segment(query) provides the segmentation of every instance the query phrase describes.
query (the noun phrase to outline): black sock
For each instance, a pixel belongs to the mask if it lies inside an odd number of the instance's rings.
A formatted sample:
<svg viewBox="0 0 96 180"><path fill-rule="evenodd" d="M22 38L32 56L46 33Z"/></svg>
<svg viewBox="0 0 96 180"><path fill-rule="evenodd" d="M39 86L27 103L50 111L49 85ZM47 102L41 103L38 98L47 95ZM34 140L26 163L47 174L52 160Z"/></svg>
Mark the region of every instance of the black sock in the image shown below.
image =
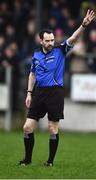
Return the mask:
<svg viewBox="0 0 96 180"><path fill-rule="evenodd" d="M32 152L34 144L34 134L33 133L27 134L25 132L24 136L24 140L25 150L25 160L28 160L26 161L31 162L32 156Z"/></svg>
<svg viewBox="0 0 96 180"><path fill-rule="evenodd" d="M57 149L59 140L59 134L53 134L50 136L49 145L49 157L47 162L52 163L53 163L53 159L54 160Z"/></svg>

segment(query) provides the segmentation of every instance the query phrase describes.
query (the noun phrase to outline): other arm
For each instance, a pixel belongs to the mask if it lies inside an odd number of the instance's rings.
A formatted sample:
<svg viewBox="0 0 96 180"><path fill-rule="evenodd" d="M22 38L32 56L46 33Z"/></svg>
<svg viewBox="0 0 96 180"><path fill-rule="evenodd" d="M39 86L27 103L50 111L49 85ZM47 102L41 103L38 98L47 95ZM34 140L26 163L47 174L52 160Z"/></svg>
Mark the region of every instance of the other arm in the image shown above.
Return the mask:
<svg viewBox="0 0 96 180"><path fill-rule="evenodd" d="M28 80L28 84L27 95L25 102L26 105L29 109L32 99L32 95L31 97L33 89L36 81L35 74L32 72L30 72Z"/></svg>
<svg viewBox="0 0 96 180"><path fill-rule="evenodd" d="M34 85L35 85L36 79L35 78L35 74L34 73L30 72L28 80L28 87L27 94L28 94L32 93Z"/></svg>
<svg viewBox="0 0 96 180"><path fill-rule="evenodd" d="M91 10L88 10L86 15L82 23L78 29L72 34L72 36L67 39L67 43L70 45L74 45L80 36L81 36L85 29L92 21L95 17L95 14L93 10L89 11Z"/></svg>

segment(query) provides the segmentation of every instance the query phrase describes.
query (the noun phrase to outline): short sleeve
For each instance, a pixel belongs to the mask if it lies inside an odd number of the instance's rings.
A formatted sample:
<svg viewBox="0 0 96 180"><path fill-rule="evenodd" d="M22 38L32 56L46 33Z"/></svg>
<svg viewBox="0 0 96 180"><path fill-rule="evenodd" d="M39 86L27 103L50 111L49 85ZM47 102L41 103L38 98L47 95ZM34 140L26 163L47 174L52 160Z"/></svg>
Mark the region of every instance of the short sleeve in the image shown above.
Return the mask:
<svg viewBox="0 0 96 180"><path fill-rule="evenodd" d="M30 72L33 72L34 74L35 70L35 65L34 60L35 60L33 56L32 59L32 60Z"/></svg>
<svg viewBox="0 0 96 180"><path fill-rule="evenodd" d="M73 45L70 45L67 40L65 41L64 42L60 44L60 48L65 55L73 48Z"/></svg>

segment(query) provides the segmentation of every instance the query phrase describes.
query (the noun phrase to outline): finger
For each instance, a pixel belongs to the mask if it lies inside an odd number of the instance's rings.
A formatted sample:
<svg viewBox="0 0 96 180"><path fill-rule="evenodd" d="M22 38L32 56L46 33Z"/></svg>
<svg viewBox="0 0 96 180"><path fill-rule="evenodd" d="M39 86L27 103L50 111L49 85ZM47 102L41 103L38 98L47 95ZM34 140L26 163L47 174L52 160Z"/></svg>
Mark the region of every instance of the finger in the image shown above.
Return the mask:
<svg viewBox="0 0 96 180"><path fill-rule="evenodd" d="M28 102L26 102L26 107L28 107Z"/></svg>
<svg viewBox="0 0 96 180"><path fill-rule="evenodd" d="M93 11L92 16L95 16L95 13Z"/></svg>
<svg viewBox="0 0 96 180"><path fill-rule="evenodd" d="M30 106L30 104L27 104L27 108L31 107Z"/></svg>
<svg viewBox="0 0 96 180"><path fill-rule="evenodd" d="M95 15L93 15L89 18L92 19L96 18L95 17Z"/></svg>
<svg viewBox="0 0 96 180"><path fill-rule="evenodd" d="M88 20L89 18L90 20L94 18L95 17L95 13L94 12L92 13L88 16Z"/></svg>
<svg viewBox="0 0 96 180"><path fill-rule="evenodd" d="M89 8L86 15L89 16L90 11Z"/></svg>
<svg viewBox="0 0 96 180"><path fill-rule="evenodd" d="M89 15L89 18L95 16L95 13L93 13Z"/></svg>
<svg viewBox="0 0 96 180"><path fill-rule="evenodd" d="M95 15L95 12L93 10L92 15Z"/></svg>
<svg viewBox="0 0 96 180"><path fill-rule="evenodd" d="M25 99L25 103L27 107L27 101Z"/></svg>
<svg viewBox="0 0 96 180"><path fill-rule="evenodd" d="M93 10L92 10L89 15L91 16L91 15L95 14Z"/></svg>
<svg viewBox="0 0 96 180"><path fill-rule="evenodd" d="M94 16L93 16L89 18L89 22L90 22L96 17Z"/></svg>
<svg viewBox="0 0 96 180"><path fill-rule="evenodd" d="M30 101L26 100L26 106L28 106L29 102Z"/></svg>
<svg viewBox="0 0 96 180"><path fill-rule="evenodd" d="M89 19L91 19L91 21L96 17L94 16L93 16Z"/></svg>
<svg viewBox="0 0 96 180"><path fill-rule="evenodd" d="M95 15L94 11L93 13L90 14L90 17L96 16Z"/></svg>
<svg viewBox="0 0 96 180"><path fill-rule="evenodd" d="M26 106L27 106L28 109L30 107L30 103L28 102Z"/></svg>

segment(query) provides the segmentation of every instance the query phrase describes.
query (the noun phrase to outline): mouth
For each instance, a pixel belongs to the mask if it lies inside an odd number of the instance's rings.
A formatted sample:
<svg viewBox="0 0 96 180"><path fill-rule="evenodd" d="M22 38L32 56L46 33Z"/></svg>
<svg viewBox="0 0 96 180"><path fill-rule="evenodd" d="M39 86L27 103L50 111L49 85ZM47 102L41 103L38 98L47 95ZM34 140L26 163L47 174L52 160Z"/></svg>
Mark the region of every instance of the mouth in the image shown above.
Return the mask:
<svg viewBox="0 0 96 180"><path fill-rule="evenodd" d="M50 45L49 44L48 49L52 49L54 47Z"/></svg>

